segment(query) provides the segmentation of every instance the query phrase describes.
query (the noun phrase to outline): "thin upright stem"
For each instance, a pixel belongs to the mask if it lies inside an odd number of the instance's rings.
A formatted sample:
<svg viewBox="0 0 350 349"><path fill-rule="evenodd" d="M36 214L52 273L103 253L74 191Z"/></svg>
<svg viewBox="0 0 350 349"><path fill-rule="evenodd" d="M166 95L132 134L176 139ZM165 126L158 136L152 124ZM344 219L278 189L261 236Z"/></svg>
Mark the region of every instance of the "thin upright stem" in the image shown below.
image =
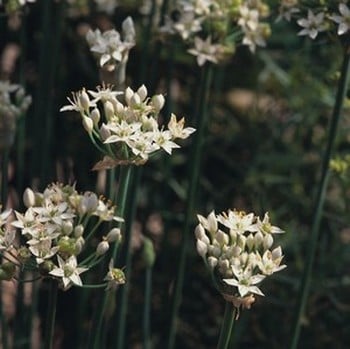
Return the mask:
<svg viewBox="0 0 350 349"><path fill-rule="evenodd" d="M189 162L190 166L188 195L186 205L184 223L182 231L182 238L180 254L178 265L177 275L173 297L171 307L169 332L167 339L167 348L172 349L175 343L176 329L176 321L181 300L186 264L186 254L187 250L189 229L193 218L198 186L203 144L205 136L208 114L208 100L212 77L212 73L211 66L206 65L202 72L200 87L200 92L197 101L197 106L196 117L197 121L196 128L197 129L191 154L191 157Z"/></svg>
<svg viewBox="0 0 350 349"><path fill-rule="evenodd" d="M147 267L145 274L145 289L144 300L143 325L143 349L150 349L151 347L151 332L150 317L151 319L150 313L151 309L152 281L152 267L150 266L151 267Z"/></svg>
<svg viewBox="0 0 350 349"><path fill-rule="evenodd" d="M55 326L56 310L57 303L58 285L56 280L49 280L50 286L49 284L48 305L46 324L44 347L46 349L52 349L53 347L54 331Z"/></svg>
<svg viewBox="0 0 350 349"><path fill-rule="evenodd" d="M128 166L121 167L120 176L119 187L117 195L117 201L118 205L117 210L117 214L123 218L125 212L128 192L132 170L132 167ZM103 329L103 322L106 308L111 295L112 290L108 291L105 291L102 297L98 312L94 322L94 332L92 342L92 347L95 349L101 348L101 344ZM113 247L111 257L115 261L116 259L119 245L117 242Z"/></svg>
<svg viewBox="0 0 350 349"><path fill-rule="evenodd" d="M128 204L127 214L125 225L123 255L120 264L125 266L125 274L128 281L130 279L132 264L131 242L132 240L132 223L136 212L139 182L140 180L142 168L139 167L134 170L132 183L130 189L130 200ZM120 288L117 298L117 305L118 303L116 320L117 326L116 348L121 349L125 348L126 319L127 315L130 282L126 282L124 286Z"/></svg>
<svg viewBox="0 0 350 349"><path fill-rule="evenodd" d="M329 165L334 147L339 121L344 100L347 91L350 62L350 45L344 49L344 55L335 103L330 124L327 144L323 159L321 177L317 193L310 239L308 243L308 253L298 297L298 303L295 314L295 318L293 324L293 332L290 345L290 349L296 349L299 341L301 326L301 320L304 313L310 288L313 267L320 231L320 225L325 199L329 176Z"/></svg>
<svg viewBox="0 0 350 349"><path fill-rule="evenodd" d="M224 316L221 328L217 349L227 349L230 341L235 322L236 310L236 309L231 302L226 302Z"/></svg>

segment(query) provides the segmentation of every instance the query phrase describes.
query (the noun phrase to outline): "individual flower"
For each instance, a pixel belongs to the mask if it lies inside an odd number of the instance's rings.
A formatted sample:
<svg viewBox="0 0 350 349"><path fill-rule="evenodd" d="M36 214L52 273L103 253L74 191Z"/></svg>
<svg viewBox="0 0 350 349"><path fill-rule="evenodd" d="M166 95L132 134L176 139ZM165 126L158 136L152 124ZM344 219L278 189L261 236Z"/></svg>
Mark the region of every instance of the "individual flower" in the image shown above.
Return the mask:
<svg viewBox="0 0 350 349"><path fill-rule="evenodd" d="M127 61L130 49L135 45L135 37L136 35L133 22L130 16L122 22L122 35L114 29L103 32L102 34L98 28L94 31L91 30L87 33L86 38L91 50L98 59L100 67L104 68L109 71L113 71L119 63Z"/></svg>
<svg viewBox="0 0 350 349"><path fill-rule="evenodd" d="M276 22L280 21L280 20L284 19L289 22L294 15L300 12L300 8L296 7L298 3L298 0L282 0L279 9L279 14L276 20Z"/></svg>
<svg viewBox="0 0 350 349"><path fill-rule="evenodd" d="M199 66L203 66L206 61L209 61L213 63L218 63L218 58L219 58L222 51L222 46L217 44L212 44L210 35L204 40L203 41L200 37L196 36L194 39L194 45L195 47L193 49L189 49L188 52L197 57L197 62Z"/></svg>
<svg viewBox="0 0 350 349"><path fill-rule="evenodd" d="M124 273L121 269L117 268L114 267L114 263L112 258L109 264L109 270L104 280L107 281L107 290L114 289L115 289L120 285L125 284L126 280L125 274Z"/></svg>
<svg viewBox="0 0 350 349"><path fill-rule="evenodd" d="M298 25L299 25L304 28L300 31L299 31L298 35L306 35L310 37L311 39L315 39L317 37L318 33L326 30L325 20L325 16L324 12L320 12L315 15L309 8L307 18L302 18L297 21Z"/></svg>
<svg viewBox="0 0 350 349"><path fill-rule="evenodd" d="M80 277L80 274L88 270L88 268L78 267L77 260L75 256L70 256L66 261L57 255L58 267L57 266L48 273L60 279L63 284L64 290L67 290L71 285L82 286L82 281Z"/></svg>
<svg viewBox="0 0 350 349"><path fill-rule="evenodd" d="M334 15L330 16L331 20L338 24L338 29L337 31L338 35L342 35L349 31L350 27L350 10L346 4L344 3L340 3L338 8L339 10L340 15Z"/></svg>
<svg viewBox="0 0 350 349"><path fill-rule="evenodd" d="M284 232L279 228L270 224L268 212L263 219L251 213L233 210L229 210L217 215L214 210L206 217L197 215L199 223L195 229L196 245L198 253L204 260L212 274L215 285L224 298L238 308L250 308L255 299L255 295L264 296L259 285L266 277L287 267L281 264L283 256L281 247L274 247L273 234Z"/></svg>

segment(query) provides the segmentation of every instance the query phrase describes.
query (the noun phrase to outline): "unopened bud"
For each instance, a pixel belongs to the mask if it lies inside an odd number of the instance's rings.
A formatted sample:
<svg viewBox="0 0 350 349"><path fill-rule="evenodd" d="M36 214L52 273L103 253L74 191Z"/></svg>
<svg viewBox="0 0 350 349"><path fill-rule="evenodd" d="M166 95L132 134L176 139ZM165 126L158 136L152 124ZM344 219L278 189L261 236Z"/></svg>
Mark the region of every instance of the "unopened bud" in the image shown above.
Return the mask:
<svg viewBox="0 0 350 349"><path fill-rule="evenodd" d="M109 247L109 243L106 241L101 241L98 245L96 249L96 255L99 256L100 256L104 254L108 251Z"/></svg>
<svg viewBox="0 0 350 349"><path fill-rule="evenodd" d="M119 228L114 228L107 234L106 239L107 240L109 244L110 243L117 241L119 242L121 239L121 232Z"/></svg>
<svg viewBox="0 0 350 349"><path fill-rule="evenodd" d="M94 108L90 114L90 118L92 119L95 126L97 126L100 119L100 113L98 109L96 108Z"/></svg>
<svg viewBox="0 0 350 349"><path fill-rule="evenodd" d="M82 90L79 96L79 100L80 104L86 112L87 111L88 111L90 106L90 102L89 97L85 90Z"/></svg>
<svg viewBox="0 0 350 349"><path fill-rule="evenodd" d="M70 235L72 233L73 229L73 225L71 221L64 221L62 224L62 230L65 235Z"/></svg>
<svg viewBox="0 0 350 349"><path fill-rule="evenodd" d="M153 106L156 110L156 111L160 111L163 107L165 103L165 99L163 95L162 94L158 94L153 96L151 102Z"/></svg>
<svg viewBox="0 0 350 349"><path fill-rule="evenodd" d="M147 96L147 92L148 93L146 86L145 88L145 85L142 85L137 91L137 95L139 96L140 100L140 102L144 101Z"/></svg>
<svg viewBox="0 0 350 349"><path fill-rule="evenodd" d="M93 120L89 117L83 115L82 118L82 123L85 130L90 134L92 133L94 125Z"/></svg>
<svg viewBox="0 0 350 349"><path fill-rule="evenodd" d="M24 204L27 208L31 207L35 205L35 194L32 189L28 188L26 188L23 194L23 200Z"/></svg>
<svg viewBox="0 0 350 349"><path fill-rule="evenodd" d="M147 268L151 268L154 264L155 260L156 257L152 240L146 237L144 238L143 251L143 259Z"/></svg>
<svg viewBox="0 0 350 349"><path fill-rule="evenodd" d="M79 224L81 225L76 226L74 229L74 236L77 238L81 237L83 235L84 229L83 225Z"/></svg>
<svg viewBox="0 0 350 349"><path fill-rule="evenodd" d="M104 108L105 116L107 120L111 120L113 118L114 114L114 108L112 102L108 101L107 100L104 104Z"/></svg>
<svg viewBox="0 0 350 349"><path fill-rule="evenodd" d="M208 251L208 245L203 242L202 240L198 239L196 243L196 246L198 254L203 258L204 258Z"/></svg>

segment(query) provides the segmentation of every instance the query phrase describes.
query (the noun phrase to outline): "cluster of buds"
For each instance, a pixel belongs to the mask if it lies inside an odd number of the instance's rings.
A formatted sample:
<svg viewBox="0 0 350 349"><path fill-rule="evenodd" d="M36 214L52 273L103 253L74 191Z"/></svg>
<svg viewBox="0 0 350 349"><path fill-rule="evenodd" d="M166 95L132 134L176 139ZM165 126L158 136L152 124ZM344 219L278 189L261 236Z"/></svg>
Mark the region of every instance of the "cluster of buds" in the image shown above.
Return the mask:
<svg viewBox="0 0 350 349"><path fill-rule="evenodd" d="M167 129L159 126L158 121L160 111L163 107L165 102L164 96L160 94L148 97L147 88L143 85L135 91L129 87L123 92L112 91L109 86L98 87L96 91L87 91L83 90L73 94L73 100L68 99L71 104L63 107L61 111L71 110L78 111L81 115L83 124L93 143L105 156L104 160L98 163L94 169L110 168L120 164L144 164L151 155L162 149L171 154L173 148L179 148L178 144L174 142L175 138L184 139L196 130L190 127L184 128L184 118L178 121L176 116L172 113ZM125 101L124 104L116 98L122 93Z"/></svg>
<svg viewBox="0 0 350 349"><path fill-rule="evenodd" d="M218 63L234 52L236 44L242 44L248 46L251 51L255 52L256 46L266 46L266 39L270 34L270 27L264 20L269 14L269 9L267 4L261 0L240 0L229 3L225 1L201 0L192 0L190 1L176 1L174 5L170 10L170 15L167 17L165 25L159 30L163 33L176 34L192 46L188 51L191 54L196 56L198 65L202 65L207 61L214 63Z"/></svg>
<svg viewBox="0 0 350 349"><path fill-rule="evenodd" d="M29 188L24 191L23 199L27 210L23 213L15 211L15 220L10 223L11 228L3 228L12 211L6 211L1 214L0 221L0 252L8 262L25 270L36 272L43 277L56 278L65 291L73 285L79 286L83 285L80 274L88 270L100 262L109 248L109 244L120 241L121 233L119 228L114 228L101 238L96 236L97 230L103 222L109 222L113 221L122 222L123 219L115 215L115 208L111 203L104 200L91 192L78 193L74 186L57 184L52 184L42 192L35 192ZM7 268L12 274L7 273L7 279L11 278L16 276L16 267L11 269ZM18 246L16 238L16 229L18 229L23 244Z"/></svg>
<svg viewBox="0 0 350 349"><path fill-rule="evenodd" d="M122 35L114 29L106 31L102 33L98 28L94 31L91 30L87 33L86 38L92 52L98 60L100 67L105 69L108 71L114 71L120 63L125 63L128 59L129 52L134 45L135 47L135 30L133 21L131 17L127 17L122 24Z"/></svg>
<svg viewBox="0 0 350 349"><path fill-rule="evenodd" d="M252 213L247 214L233 210L229 210L218 215L217 216L213 210L206 218L198 214L199 223L195 230L197 251L211 271L217 287L226 300L230 300L238 308L249 308L255 299L254 295L264 295L257 285L266 277L287 267L281 264L283 257L281 247L273 247L273 235L283 233L281 229L272 225L267 212L262 220Z"/></svg>
<svg viewBox="0 0 350 349"><path fill-rule="evenodd" d="M0 81L0 149L10 148L14 141L16 129L16 125L18 118L24 114L28 109L31 102L31 96L25 96L25 92L23 88L19 85L11 84L6 81Z"/></svg>
<svg viewBox="0 0 350 349"><path fill-rule="evenodd" d="M0 0L0 10L2 6L4 6L5 12L8 14L12 14L20 10L24 6L28 3L33 3L37 0Z"/></svg>
<svg viewBox="0 0 350 349"><path fill-rule="evenodd" d="M350 10L347 4L347 1L336 1L320 2L318 7L316 4L312 9L307 1L297 0L282 0L279 9L279 15L278 19L283 19L287 21L296 20L297 24L302 28L297 35L307 36L312 39L314 39L322 32L335 32L339 36L344 35L350 31Z"/></svg>

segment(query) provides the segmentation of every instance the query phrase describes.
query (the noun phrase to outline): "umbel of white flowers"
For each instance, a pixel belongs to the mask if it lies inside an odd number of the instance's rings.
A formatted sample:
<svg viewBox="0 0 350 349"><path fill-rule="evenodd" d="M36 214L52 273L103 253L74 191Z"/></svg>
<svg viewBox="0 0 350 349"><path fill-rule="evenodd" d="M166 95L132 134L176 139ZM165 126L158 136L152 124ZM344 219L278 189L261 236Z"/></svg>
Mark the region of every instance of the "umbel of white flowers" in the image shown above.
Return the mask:
<svg viewBox="0 0 350 349"><path fill-rule="evenodd" d="M122 222L122 218L115 215L115 207L109 202L97 197L97 195L91 192L78 193L73 185L50 184L43 192L35 192L29 188L24 191L23 200L27 210L23 213L15 211L16 220L12 221L9 228L8 220L11 213L10 209L0 214L0 254L6 257L7 263L0 265L0 279L12 280L17 274L17 267L26 270L32 271L37 278L55 278L65 291L72 286L84 286L80 275L101 262L111 243L118 242L121 238L120 228L109 229L104 236L97 234L98 230L103 223L115 221ZM109 281L105 284L109 288L116 284L123 283L121 275L111 262L105 281ZM23 244L19 245L16 235L18 229Z"/></svg>
<svg viewBox="0 0 350 349"><path fill-rule="evenodd" d="M272 225L267 212L262 220L252 213L247 214L241 211L229 210L218 215L213 211L206 217L198 215L199 223L195 230L197 250L212 273L216 286L226 300L230 301L238 308L249 308L255 300L254 295L264 295L257 285L268 276L285 268L281 263L283 257L281 247L274 247L273 235L283 233L281 229Z"/></svg>
<svg viewBox="0 0 350 349"><path fill-rule="evenodd" d="M162 149L171 155L172 149L181 147L173 140L188 138L196 129L189 127L184 127L184 118L178 120L173 113L166 128L158 124L160 112L164 105L165 99L161 93L148 98L147 87L142 84L135 92L129 87L123 92L114 91L108 86L97 87L97 91L88 91L84 89L73 94L73 100L69 99L70 105L62 107L60 111L76 111L80 113L83 125L94 145L105 155L104 160L97 164L94 169L110 168L120 164L144 164L151 155ZM117 99L118 95L123 95L124 103Z"/></svg>

